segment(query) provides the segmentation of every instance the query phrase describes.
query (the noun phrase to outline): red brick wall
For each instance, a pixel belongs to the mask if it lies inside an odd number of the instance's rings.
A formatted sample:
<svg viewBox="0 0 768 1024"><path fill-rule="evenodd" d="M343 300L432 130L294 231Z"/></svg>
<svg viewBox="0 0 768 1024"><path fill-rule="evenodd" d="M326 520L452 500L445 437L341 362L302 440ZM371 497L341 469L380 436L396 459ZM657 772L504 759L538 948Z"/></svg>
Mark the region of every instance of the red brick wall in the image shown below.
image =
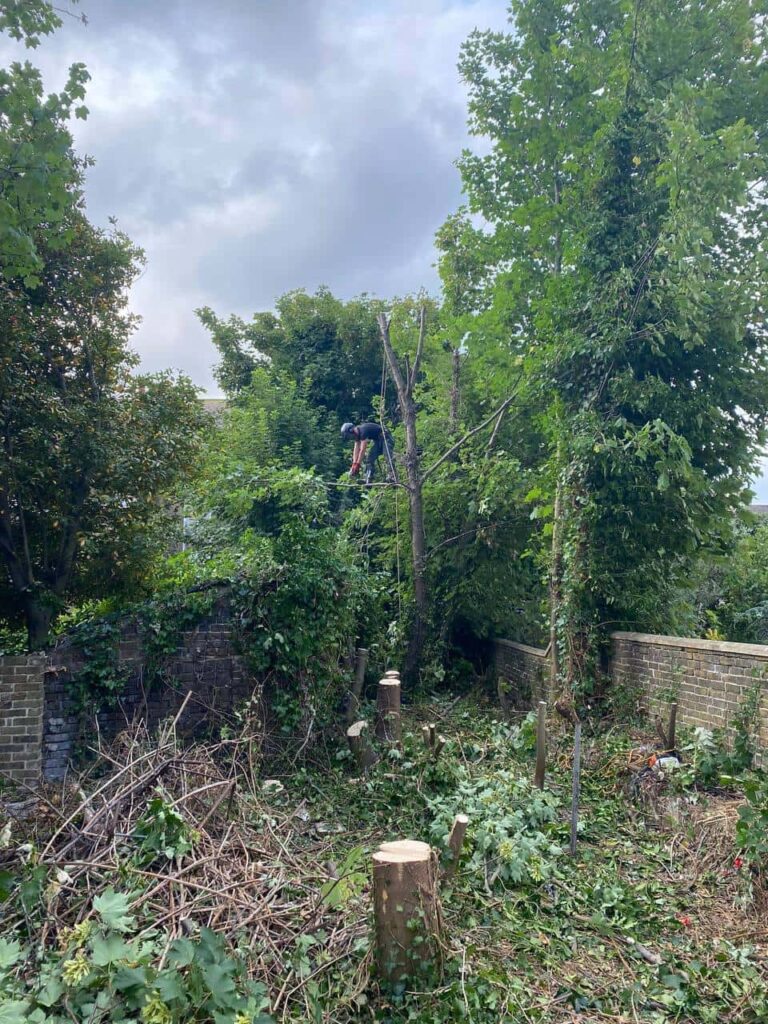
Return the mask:
<svg viewBox="0 0 768 1024"><path fill-rule="evenodd" d="M549 676L549 648L545 649L534 648L524 644L498 638L495 642L495 668L498 679L502 681L508 703L517 710L529 710L541 700L547 700Z"/></svg>

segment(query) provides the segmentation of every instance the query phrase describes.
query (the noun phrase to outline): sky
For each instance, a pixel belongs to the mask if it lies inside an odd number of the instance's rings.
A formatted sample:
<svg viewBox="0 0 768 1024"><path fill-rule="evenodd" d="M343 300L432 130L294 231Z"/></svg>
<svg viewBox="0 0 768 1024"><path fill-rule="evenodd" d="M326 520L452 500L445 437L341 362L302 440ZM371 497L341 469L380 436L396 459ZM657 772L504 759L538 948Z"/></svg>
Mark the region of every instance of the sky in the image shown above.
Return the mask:
<svg viewBox="0 0 768 1024"><path fill-rule="evenodd" d="M299 286L311 291L324 284L343 300L365 292L386 297L438 288L433 241L435 230L461 202L460 177L453 163L470 141L466 131L466 93L455 68L461 43L474 28L507 29L506 0L79 0L88 24L66 16L63 27L31 53L10 42L3 44L2 57L29 58L42 69L48 90L61 88L71 62L85 62L91 76L86 99L89 119L73 123L77 151L96 160L85 181L90 220L105 227L110 217L146 252L148 265L131 293L132 308L144 318L133 342L146 372L172 367L187 373L209 396L219 393L211 371L217 354L193 310L206 304L222 315L271 309L277 296ZM768 479L756 482L757 500L768 503Z"/></svg>
<svg viewBox="0 0 768 1024"><path fill-rule="evenodd" d="M211 371L217 355L193 310L206 304L222 315L270 309L279 295L298 286L311 291L324 284L344 300L365 292L385 297L438 288L433 241L435 230L461 202L460 181L454 162L469 141L466 131L466 96L456 68L460 45L473 28L505 28L507 0L137 0L79 0L88 25L66 16L63 27L33 52L17 50L43 69L46 89L61 88L70 62L83 61L91 74L87 97L88 120L73 122L76 149L95 158L85 185L90 220L105 227L110 216L146 252L148 264L132 293L132 306L144 319L133 341L145 369L180 368L209 394L218 393Z"/></svg>

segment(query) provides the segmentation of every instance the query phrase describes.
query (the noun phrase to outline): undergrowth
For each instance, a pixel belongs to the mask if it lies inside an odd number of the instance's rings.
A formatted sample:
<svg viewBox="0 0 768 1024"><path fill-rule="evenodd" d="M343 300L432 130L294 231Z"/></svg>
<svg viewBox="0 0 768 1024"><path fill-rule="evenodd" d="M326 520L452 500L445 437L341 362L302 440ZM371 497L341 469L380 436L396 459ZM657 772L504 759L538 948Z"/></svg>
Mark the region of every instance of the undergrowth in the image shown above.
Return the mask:
<svg viewBox="0 0 768 1024"><path fill-rule="evenodd" d="M530 718L514 726L467 699L426 702L408 710L402 750L394 749L365 776L358 775L345 748L318 751L266 783L238 784L236 799L213 806L213 793L195 797L198 825L178 799L195 788L194 777L170 792L150 792L137 802L127 838L116 841L115 869L89 874L95 894L69 890L40 852L44 837L39 828L24 852L25 865L3 868L4 917L13 924L0 946L0 1022L54 1024L142 1019L146 1024L176 1024L188 1020L235 1024L258 1020L328 1022L519 1024L604 1021L756 1024L768 1018L768 975L764 925L768 787L762 772L749 768L724 792L707 791L700 776L670 780L655 793L653 805L633 799L628 781L629 752L648 741L648 733L586 730L577 857L568 856L571 738L567 731L551 737L544 793L533 788L533 731ZM442 890L445 937L441 970L423 990L389 997L377 988L370 959L370 854L384 838L427 839L443 854L452 817L459 810L471 819L458 871ZM168 892L183 900L182 878L204 879L201 866L218 847L225 836L231 862L214 865L222 878L249 872L228 912L226 934L217 934L215 886L203 898L202 927L161 911L158 879L177 879ZM61 888L52 907L80 907L59 934L43 908L56 884ZM434 720L448 741L436 760L422 743L420 726ZM240 902L251 899L259 922L239 929ZM7 862L23 845L16 824L2 852ZM234 841L233 828L242 830L246 853ZM191 747L191 764L209 764ZM235 736L221 750L242 750ZM32 973L26 965L32 955L39 966Z"/></svg>

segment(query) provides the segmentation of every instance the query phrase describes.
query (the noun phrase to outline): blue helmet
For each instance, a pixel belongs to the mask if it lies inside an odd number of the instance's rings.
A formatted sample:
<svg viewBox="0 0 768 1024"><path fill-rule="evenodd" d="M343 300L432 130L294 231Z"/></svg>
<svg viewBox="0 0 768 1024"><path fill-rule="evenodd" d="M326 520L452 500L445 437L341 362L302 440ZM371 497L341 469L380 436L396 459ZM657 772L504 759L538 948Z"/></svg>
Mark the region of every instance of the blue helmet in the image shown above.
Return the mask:
<svg viewBox="0 0 768 1024"><path fill-rule="evenodd" d="M342 425L341 430L341 437L346 440L353 435L354 431L354 426L351 422L347 422Z"/></svg>

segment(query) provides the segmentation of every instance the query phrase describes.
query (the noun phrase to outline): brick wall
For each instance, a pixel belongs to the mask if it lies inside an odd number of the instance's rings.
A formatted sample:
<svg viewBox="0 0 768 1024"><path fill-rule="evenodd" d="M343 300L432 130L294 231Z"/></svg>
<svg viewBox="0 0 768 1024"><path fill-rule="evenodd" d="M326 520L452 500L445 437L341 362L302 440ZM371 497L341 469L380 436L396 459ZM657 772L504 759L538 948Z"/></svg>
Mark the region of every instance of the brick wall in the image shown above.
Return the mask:
<svg viewBox="0 0 768 1024"><path fill-rule="evenodd" d="M227 600L223 596L197 627L182 634L176 652L164 661L159 679L148 679L141 638L135 623L127 620L121 628L119 643L119 665L126 673L126 682L116 706L90 716L78 715L73 698L73 679L84 664L82 651L65 637L46 654L0 658L0 767L13 778L30 784L42 775L52 780L63 777L78 746L94 744L99 736L110 740L138 715L145 719L150 730L178 710L189 690L192 694L176 727L181 735L190 736L213 730L232 718L233 711L253 694L256 685L236 651Z"/></svg>
<svg viewBox="0 0 768 1024"><path fill-rule="evenodd" d="M676 698L678 705L678 721L691 727L727 728L748 691L757 684L762 690L759 744L768 748L768 646L692 639L624 632L612 634L611 674L614 683L636 690L642 695L644 704L651 715L659 714L666 720L669 702Z"/></svg>
<svg viewBox="0 0 768 1024"><path fill-rule="evenodd" d="M0 658L0 766L5 776L33 786L41 774L43 703L42 676L45 658L39 655Z"/></svg>
<svg viewBox="0 0 768 1024"><path fill-rule="evenodd" d="M545 649L534 648L524 644L498 638L494 645L494 657L496 674L499 681L499 696L504 706L516 710L528 710L536 705L538 701L547 699L549 675L549 646Z"/></svg>

